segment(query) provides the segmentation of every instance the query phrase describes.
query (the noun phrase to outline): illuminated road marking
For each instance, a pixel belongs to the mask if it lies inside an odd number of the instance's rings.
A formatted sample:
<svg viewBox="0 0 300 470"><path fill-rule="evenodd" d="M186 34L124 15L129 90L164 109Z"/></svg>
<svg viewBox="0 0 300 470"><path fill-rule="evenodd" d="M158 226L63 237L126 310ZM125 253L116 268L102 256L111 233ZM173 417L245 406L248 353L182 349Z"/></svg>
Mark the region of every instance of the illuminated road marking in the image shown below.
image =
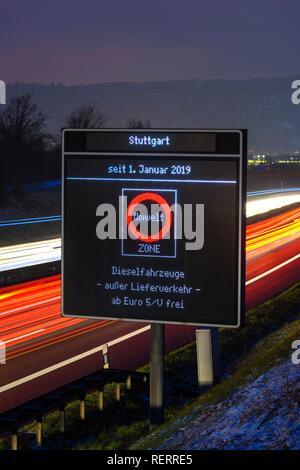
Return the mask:
<svg viewBox="0 0 300 470"><path fill-rule="evenodd" d="M300 187L297 187L293 188L284 188L272 189L256 191L247 192L247 197L253 197L263 195L279 193L296 192L300 191Z"/></svg>
<svg viewBox="0 0 300 470"><path fill-rule="evenodd" d="M257 276L251 279L246 282L246 286L253 283L270 274L274 272L292 262L300 258L300 253L276 266Z"/></svg>
<svg viewBox="0 0 300 470"><path fill-rule="evenodd" d="M17 350L14 354L14 352L8 353L8 359L10 360L45 348L71 339L77 338L77 337L93 331L99 330L116 322L117 321L109 321L105 321L97 322L99 324L94 325L84 326L78 329L71 332L59 335L39 342L35 345L30 346L26 346ZM80 323L76 319L75 322Z"/></svg>
<svg viewBox="0 0 300 470"><path fill-rule="evenodd" d="M40 329L30 333L22 335L23 336L19 336L15 338L5 341L3 342L6 344L7 344L14 341L30 336L44 331L47 329L44 328L42 329Z"/></svg>
<svg viewBox="0 0 300 470"><path fill-rule="evenodd" d="M34 373L10 383L0 387L0 393L3 393L11 389L24 384L42 376L46 375L54 371L85 358L92 355L97 353L103 350L104 346L110 347L127 340L133 337L143 333L150 329L150 325L142 328L134 331L123 336L115 339L109 342L80 354L72 357L66 360Z"/></svg>
<svg viewBox="0 0 300 470"><path fill-rule="evenodd" d="M45 218L46 219L30 220L22 219L14 221L2 222L0 222L0 227L14 227L20 225L26 225L40 223L47 223L55 221L61 221L61 217L59 216L55 218L53 217L47 219Z"/></svg>
<svg viewBox="0 0 300 470"><path fill-rule="evenodd" d="M33 308L31 307L36 307L41 305L53 302L61 299L61 296L58 296L48 299L38 302L36 302L31 304L27 304L21 307L13 308L15 309L5 311L5 312L0 314L0 316L2 316L22 310L27 311L27 310Z"/></svg>

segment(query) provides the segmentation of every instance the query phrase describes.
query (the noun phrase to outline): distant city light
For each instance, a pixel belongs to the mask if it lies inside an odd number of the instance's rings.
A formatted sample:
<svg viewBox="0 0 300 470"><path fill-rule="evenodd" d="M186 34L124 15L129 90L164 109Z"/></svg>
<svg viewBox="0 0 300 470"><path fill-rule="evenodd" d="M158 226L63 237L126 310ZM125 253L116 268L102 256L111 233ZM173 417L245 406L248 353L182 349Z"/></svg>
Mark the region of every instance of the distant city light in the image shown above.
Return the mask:
<svg viewBox="0 0 300 470"><path fill-rule="evenodd" d="M299 150L289 154L284 153L275 155L276 154L248 154L248 167L254 167L256 166L263 167L261 166L270 167L286 165L291 165L295 166L300 164L300 159Z"/></svg>

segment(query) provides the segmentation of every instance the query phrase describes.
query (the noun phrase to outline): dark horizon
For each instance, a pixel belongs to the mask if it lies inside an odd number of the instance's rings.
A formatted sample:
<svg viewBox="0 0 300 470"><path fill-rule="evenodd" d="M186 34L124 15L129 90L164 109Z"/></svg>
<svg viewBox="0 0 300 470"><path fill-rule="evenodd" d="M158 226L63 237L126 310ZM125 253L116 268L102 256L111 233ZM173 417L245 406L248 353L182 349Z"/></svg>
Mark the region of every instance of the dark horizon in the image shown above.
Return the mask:
<svg viewBox="0 0 300 470"><path fill-rule="evenodd" d="M268 77L264 77L260 76L248 78L236 78L232 77L224 78L217 77L197 78L166 79L138 80L118 80L81 83L67 83L60 81L39 82L35 81L23 81L19 80L7 82L6 83L7 86L28 85L39 86L54 86L75 87L79 87L107 85L145 84L150 83L157 83L180 82L189 82L187 81L196 82L212 82L216 81L221 82L230 82L239 81L243 82L258 81L267 81L276 80L280 81L286 80L291 81L299 78L300 72L297 74L286 75L280 76Z"/></svg>

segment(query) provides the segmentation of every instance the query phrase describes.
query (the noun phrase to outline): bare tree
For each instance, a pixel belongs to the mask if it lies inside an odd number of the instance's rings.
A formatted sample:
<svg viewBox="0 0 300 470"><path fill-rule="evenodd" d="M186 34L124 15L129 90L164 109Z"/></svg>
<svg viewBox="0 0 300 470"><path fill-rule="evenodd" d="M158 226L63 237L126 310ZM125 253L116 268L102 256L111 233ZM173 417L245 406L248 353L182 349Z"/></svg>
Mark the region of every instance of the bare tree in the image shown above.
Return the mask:
<svg viewBox="0 0 300 470"><path fill-rule="evenodd" d="M13 96L8 105L0 114L0 135L3 146L8 157L13 176L13 186L15 192L20 192L22 188L23 173L25 168L28 170L30 157L34 152L44 149L47 137L45 130L46 122L46 117L44 113L38 109L37 105L33 100L33 95L28 94Z"/></svg>
<svg viewBox="0 0 300 470"><path fill-rule="evenodd" d="M100 110L96 108L94 104L90 104L75 109L75 110L70 113L66 120L66 126L70 128L100 128L104 127L105 122L107 121L108 117L103 114Z"/></svg>
<svg viewBox="0 0 300 470"><path fill-rule="evenodd" d="M126 127L130 129L149 129L153 126L151 126L151 122L149 119L144 121L143 120L132 117L127 121L127 125Z"/></svg>

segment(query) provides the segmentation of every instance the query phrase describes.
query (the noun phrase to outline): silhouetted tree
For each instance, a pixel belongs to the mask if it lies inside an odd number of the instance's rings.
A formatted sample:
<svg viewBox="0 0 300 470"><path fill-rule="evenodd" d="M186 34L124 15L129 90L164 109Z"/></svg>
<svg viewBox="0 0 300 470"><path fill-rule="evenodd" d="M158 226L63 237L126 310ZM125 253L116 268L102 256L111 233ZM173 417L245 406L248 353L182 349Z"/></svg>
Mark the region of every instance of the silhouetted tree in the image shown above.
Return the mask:
<svg viewBox="0 0 300 470"><path fill-rule="evenodd" d="M132 117L127 121L127 128L136 129L149 129L153 126L151 126L151 121L149 120L145 120L145 121Z"/></svg>
<svg viewBox="0 0 300 470"><path fill-rule="evenodd" d="M30 169L30 157L35 153L44 149L46 144L47 136L45 131L46 117L44 113L38 109L37 105L33 100L33 95L28 94L14 96L10 101L6 108L0 114L0 135L2 142L12 173L12 178L13 188L16 193L20 192L22 188L22 184L25 167L27 171Z"/></svg>
<svg viewBox="0 0 300 470"><path fill-rule="evenodd" d="M107 121L108 117L103 114L100 110L96 108L94 104L91 104L77 108L73 111L69 115L66 120L66 126L70 128L100 128L104 127L105 122Z"/></svg>

